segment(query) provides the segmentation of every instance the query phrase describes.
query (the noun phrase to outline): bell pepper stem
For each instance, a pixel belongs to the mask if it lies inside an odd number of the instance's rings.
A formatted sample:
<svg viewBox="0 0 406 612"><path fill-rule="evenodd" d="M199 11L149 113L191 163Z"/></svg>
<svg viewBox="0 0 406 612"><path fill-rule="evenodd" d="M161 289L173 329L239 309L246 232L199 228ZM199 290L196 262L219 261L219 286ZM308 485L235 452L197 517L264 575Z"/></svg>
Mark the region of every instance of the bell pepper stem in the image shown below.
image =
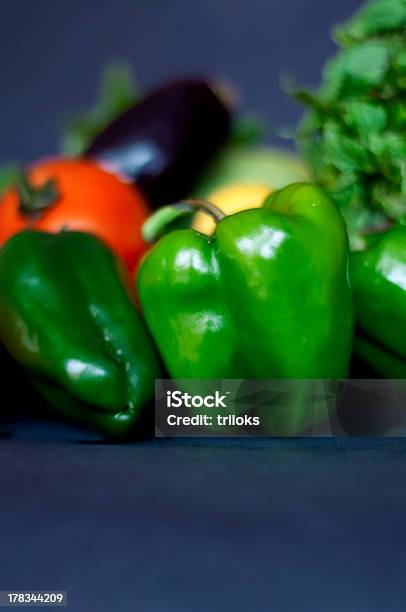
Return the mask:
<svg viewBox="0 0 406 612"><path fill-rule="evenodd" d="M197 211L201 211L209 215L214 219L216 223L226 216L217 206L210 202L202 199L189 199L175 204L166 206L160 209L150 217L144 224L142 230L143 239L149 243L154 242L163 235L180 227L185 227L185 222L189 226L191 220Z"/></svg>

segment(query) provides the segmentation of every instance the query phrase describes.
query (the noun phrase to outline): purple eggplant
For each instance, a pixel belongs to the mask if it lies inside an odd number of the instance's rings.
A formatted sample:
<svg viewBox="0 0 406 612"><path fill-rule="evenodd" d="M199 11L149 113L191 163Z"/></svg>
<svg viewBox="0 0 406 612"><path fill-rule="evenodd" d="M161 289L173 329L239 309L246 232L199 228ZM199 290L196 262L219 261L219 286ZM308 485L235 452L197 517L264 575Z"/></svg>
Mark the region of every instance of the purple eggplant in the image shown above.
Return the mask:
<svg viewBox="0 0 406 612"><path fill-rule="evenodd" d="M197 178L209 160L226 140L230 132L231 114L227 98L209 82L198 78L189 78L171 82L153 91L139 102L121 115L97 136L85 153L89 157L96 159L113 171L129 177L145 194L153 207L174 202L188 195Z"/></svg>

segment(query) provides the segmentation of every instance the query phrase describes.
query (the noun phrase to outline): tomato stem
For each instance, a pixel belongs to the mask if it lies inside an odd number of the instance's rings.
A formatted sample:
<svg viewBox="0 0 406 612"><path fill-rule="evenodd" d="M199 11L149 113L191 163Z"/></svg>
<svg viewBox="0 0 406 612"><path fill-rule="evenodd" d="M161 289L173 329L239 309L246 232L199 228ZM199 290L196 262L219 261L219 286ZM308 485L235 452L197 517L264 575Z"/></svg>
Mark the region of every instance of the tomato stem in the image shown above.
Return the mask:
<svg viewBox="0 0 406 612"><path fill-rule="evenodd" d="M40 187L34 187L30 182L25 173L21 172L16 180L16 186L19 196L19 213L26 216L32 216L47 210L55 204L59 196L55 180L49 180Z"/></svg>

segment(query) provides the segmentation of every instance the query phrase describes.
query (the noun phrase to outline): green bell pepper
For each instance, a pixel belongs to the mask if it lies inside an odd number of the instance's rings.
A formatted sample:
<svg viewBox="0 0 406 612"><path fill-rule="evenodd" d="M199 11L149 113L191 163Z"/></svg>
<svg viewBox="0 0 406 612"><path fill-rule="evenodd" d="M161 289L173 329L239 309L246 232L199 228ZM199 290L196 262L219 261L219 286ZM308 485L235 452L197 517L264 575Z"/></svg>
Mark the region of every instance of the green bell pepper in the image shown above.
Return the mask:
<svg viewBox="0 0 406 612"><path fill-rule="evenodd" d="M367 236L365 250L352 253L350 259L350 277L353 291L357 326L357 331L354 347L357 354L381 375L388 378L406 378L406 227L398 225L384 232Z"/></svg>
<svg viewBox="0 0 406 612"><path fill-rule="evenodd" d="M127 435L138 422L142 408L154 396L154 378L159 376L158 360L146 328L125 285L124 273L111 251L94 235L76 232L62 232L58 234L24 231L11 238L0 251L0 340L19 363L29 371L35 384L54 407L66 417L94 427L108 437Z"/></svg>
<svg viewBox="0 0 406 612"><path fill-rule="evenodd" d="M265 378L341 378L347 375L353 332L352 298L348 278L348 247L346 230L342 218L326 194L315 185L301 183L291 185L270 195L263 208L245 211L226 217L212 205L194 201L161 209L147 221L144 230L145 239L153 240L180 217L189 214L196 207L204 209L215 217L218 223L214 236L210 238L190 229L176 230L164 236L146 256L138 273L138 291L147 322L169 372L174 379Z"/></svg>

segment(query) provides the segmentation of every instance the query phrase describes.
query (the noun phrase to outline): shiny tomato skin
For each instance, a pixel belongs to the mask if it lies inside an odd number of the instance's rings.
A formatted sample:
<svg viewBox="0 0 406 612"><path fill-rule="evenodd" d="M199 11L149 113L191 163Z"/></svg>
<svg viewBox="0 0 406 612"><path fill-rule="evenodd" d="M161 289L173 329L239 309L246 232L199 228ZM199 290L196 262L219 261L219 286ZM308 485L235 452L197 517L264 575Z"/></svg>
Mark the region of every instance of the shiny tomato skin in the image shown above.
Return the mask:
<svg viewBox="0 0 406 612"><path fill-rule="evenodd" d="M51 232L66 230L82 231L95 234L107 243L110 247L133 273L137 263L147 247L141 236L142 224L149 214L148 204L142 194L132 185L124 179L101 168L97 163L82 159L55 158L38 162L27 169L26 175L30 183L35 187L41 187L51 179L55 181L58 193L58 198L49 209L31 216L19 212L19 195L15 188L9 189L0 199L0 246L14 234L26 228Z"/></svg>

